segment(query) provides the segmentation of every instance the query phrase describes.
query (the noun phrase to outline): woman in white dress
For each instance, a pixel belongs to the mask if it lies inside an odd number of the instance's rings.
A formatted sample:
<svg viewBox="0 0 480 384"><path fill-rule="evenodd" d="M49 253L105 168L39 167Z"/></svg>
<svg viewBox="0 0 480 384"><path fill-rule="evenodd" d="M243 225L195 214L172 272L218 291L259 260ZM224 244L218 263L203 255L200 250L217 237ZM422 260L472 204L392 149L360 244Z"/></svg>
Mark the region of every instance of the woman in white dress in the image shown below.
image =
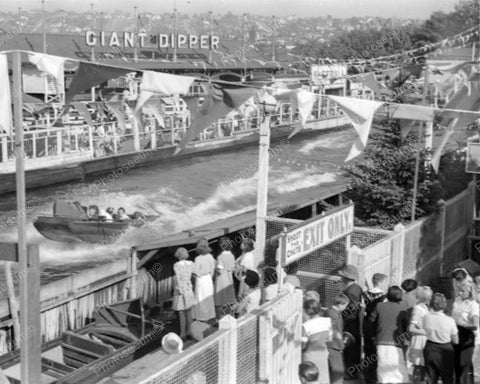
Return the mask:
<svg viewBox="0 0 480 384"><path fill-rule="evenodd" d="M215 318L214 288L213 283L213 277L215 269L215 261L211 253L211 249L208 245L208 239L200 239L197 245L196 251L198 255L195 260L194 275L195 273L195 296L197 304L196 305L193 312L193 316L196 320L203 321L208 321Z"/></svg>
<svg viewBox="0 0 480 384"><path fill-rule="evenodd" d="M410 319L409 331L412 336L410 346L408 352L408 360L413 366L413 375L412 379L413 383L418 383L425 382L426 378L425 371L424 350L427 340L425 331L423 328L423 320L426 314L429 313L429 306L433 293L431 288L427 286L419 286L416 290L417 303L413 309L411 320Z"/></svg>

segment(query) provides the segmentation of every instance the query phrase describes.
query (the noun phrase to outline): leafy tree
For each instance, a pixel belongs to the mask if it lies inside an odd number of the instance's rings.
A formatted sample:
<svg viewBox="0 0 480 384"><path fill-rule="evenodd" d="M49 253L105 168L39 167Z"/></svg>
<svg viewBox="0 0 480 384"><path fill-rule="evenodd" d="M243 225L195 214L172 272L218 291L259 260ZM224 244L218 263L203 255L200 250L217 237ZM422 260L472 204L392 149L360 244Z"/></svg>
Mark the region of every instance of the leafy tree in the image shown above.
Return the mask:
<svg viewBox="0 0 480 384"><path fill-rule="evenodd" d="M390 229L397 223L410 218L413 199L413 191L417 145L415 135L411 134L403 140L398 122L390 119L383 126L377 125L374 129L374 133L370 135L369 143L361 159L353 164L344 167L344 172L350 183L346 196L356 204L356 217L360 219L362 224ZM442 197L440 183L430 171L422 165L427 161L428 152L421 150L416 203L416 218L427 215L436 210L438 200Z"/></svg>

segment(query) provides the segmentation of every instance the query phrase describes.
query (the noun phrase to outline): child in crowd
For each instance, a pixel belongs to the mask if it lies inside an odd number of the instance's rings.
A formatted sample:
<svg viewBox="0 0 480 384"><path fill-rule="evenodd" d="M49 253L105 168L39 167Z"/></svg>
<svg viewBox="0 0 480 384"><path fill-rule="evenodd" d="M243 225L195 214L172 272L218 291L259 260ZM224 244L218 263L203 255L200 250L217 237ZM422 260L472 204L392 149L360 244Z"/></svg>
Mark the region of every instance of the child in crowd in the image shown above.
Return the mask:
<svg viewBox="0 0 480 384"><path fill-rule="evenodd" d="M313 362L317 367L319 371L318 383L322 384L330 384L329 373L327 342L332 340L332 323L330 318L321 317L321 310L319 302L315 300L306 300L303 305L306 320L303 324L302 329L303 334L302 337L302 362Z"/></svg>
<svg viewBox="0 0 480 384"><path fill-rule="evenodd" d="M332 340L327 343L330 380L331 384L342 384L345 368L343 358L343 350L345 346L343 335L343 323L342 312L347 308L349 301L348 297L343 294L340 294L335 297L334 305L327 310L326 315L330 318L332 325Z"/></svg>
<svg viewBox="0 0 480 384"><path fill-rule="evenodd" d="M402 290L403 288L404 294L402 300L403 304L408 308L406 309L411 309L415 306L417 302L416 293L416 289L418 285L417 281L416 281L412 279L406 279L401 285Z"/></svg>
<svg viewBox="0 0 480 384"><path fill-rule="evenodd" d="M189 333L192 320L191 309L196 303L191 281L194 269L194 265L192 261L187 260L189 256L187 250L184 248L178 248L174 255L178 260L173 267L175 275L174 278L174 286L173 309L179 313L180 327L180 338L184 340Z"/></svg>
<svg viewBox="0 0 480 384"><path fill-rule="evenodd" d="M273 299L277 296L278 292L278 283L277 272L275 268L270 266L266 266L263 270L263 281L262 300L262 304Z"/></svg>
<svg viewBox="0 0 480 384"><path fill-rule="evenodd" d="M216 266L215 291L215 302L217 314L219 318L227 314L231 314L231 309L236 299L233 278L233 272L235 268L235 258L231 251L232 247L231 242L227 237L221 238L219 243L222 253L217 257Z"/></svg>
<svg viewBox="0 0 480 384"><path fill-rule="evenodd" d="M318 384L319 373L318 369L313 362L304 362L299 365L299 377L301 384Z"/></svg>
<svg viewBox="0 0 480 384"><path fill-rule="evenodd" d="M287 275L285 281L285 285L288 290L288 291L293 292L295 288L300 288L301 286L299 278L296 275L298 271L298 263L295 262L285 267L285 271Z"/></svg>
<svg viewBox="0 0 480 384"><path fill-rule="evenodd" d="M473 279L465 268L455 268L452 272L452 282L454 294L454 298L455 297L459 296L459 293L460 287L464 281L466 281L470 283L473 283Z"/></svg>
<svg viewBox="0 0 480 384"><path fill-rule="evenodd" d="M244 283L246 284L247 288L243 297L240 303L239 302L235 309L235 313L240 317L252 311L260 306L261 295L261 291L259 288L259 276L257 272L250 270L245 271Z"/></svg>

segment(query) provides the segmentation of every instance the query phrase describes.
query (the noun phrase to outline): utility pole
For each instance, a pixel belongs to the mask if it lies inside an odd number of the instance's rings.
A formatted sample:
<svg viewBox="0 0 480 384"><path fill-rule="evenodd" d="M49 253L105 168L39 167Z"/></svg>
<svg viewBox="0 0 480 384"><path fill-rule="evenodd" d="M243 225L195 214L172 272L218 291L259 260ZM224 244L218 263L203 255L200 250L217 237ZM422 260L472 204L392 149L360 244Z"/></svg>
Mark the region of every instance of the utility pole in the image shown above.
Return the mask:
<svg viewBox="0 0 480 384"><path fill-rule="evenodd" d="M134 61L137 62L138 62L138 54L137 50L138 36L138 13L137 6L134 6Z"/></svg>
<svg viewBox="0 0 480 384"><path fill-rule="evenodd" d="M91 12L92 23L91 25L92 31L95 30L95 26L94 9L94 4L92 3L90 4ZM92 62L95 61L95 54L94 47L92 44L91 51L91 60Z"/></svg>
<svg viewBox="0 0 480 384"><path fill-rule="evenodd" d="M43 44L43 53L45 53L47 52L46 35L46 24L45 5L45 0L43 0L41 1L42 7L42 26Z"/></svg>
<svg viewBox="0 0 480 384"><path fill-rule="evenodd" d="M212 29L213 15L212 11L209 11L209 35L210 43L212 40L212 33L213 35ZM211 44L208 45L210 45L209 56L209 62L213 61L212 60L212 51Z"/></svg>
<svg viewBox="0 0 480 384"><path fill-rule="evenodd" d="M244 73L245 79L247 74L247 69L245 53L245 40L246 40L245 36L246 30L245 32L246 26L246 13L244 13L242 19L242 57L241 57L244 68Z"/></svg>
<svg viewBox="0 0 480 384"><path fill-rule="evenodd" d="M272 19L272 62L275 62L276 60L276 29L275 20L275 16L273 16Z"/></svg>
<svg viewBox="0 0 480 384"><path fill-rule="evenodd" d="M176 2L174 2L174 10L173 31L174 38L173 45L173 61L176 62L177 60L177 47L175 42L177 34L177 21L178 23L177 15Z"/></svg>
<svg viewBox="0 0 480 384"><path fill-rule="evenodd" d="M100 31L103 31L104 29L104 13L102 10L101 14L100 23Z"/></svg>

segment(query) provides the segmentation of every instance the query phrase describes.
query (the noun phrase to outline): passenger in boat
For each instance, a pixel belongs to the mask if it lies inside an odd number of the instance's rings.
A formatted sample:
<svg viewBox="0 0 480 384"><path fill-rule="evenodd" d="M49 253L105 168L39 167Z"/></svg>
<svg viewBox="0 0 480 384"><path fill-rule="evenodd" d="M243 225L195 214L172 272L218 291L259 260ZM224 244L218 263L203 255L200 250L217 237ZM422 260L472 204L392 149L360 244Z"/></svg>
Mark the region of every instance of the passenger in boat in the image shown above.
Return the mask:
<svg viewBox="0 0 480 384"><path fill-rule="evenodd" d="M108 211L109 210L100 210L98 216L102 221L111 222L114 220Z"/></svg>
<svg viewBox="0 0 480 384"><path fill-rule="evenodd" d="M117 220L125 221L123 220L129 220L130 218L126 213L125 209L123 207L119 207L117 211Z"/></svg>
<svg viewBox="0 0 480 384"><path fill-rule="evenodd" d="M142 222L146 220L146 217L141 212L137 211L133 213L132 217L135 221Z"/></svg>
<svg viewBox="0 0 480 384"><path fill-rule="evenodd" d="M194 310L194 319L202 321L207 321L215 319L215 309L214 296L213 277L215 269L215 261L211 253L211 249L208 245L208 240L204 238L199 240L196 249L198 255L195 260L195 268L194 272L195 276L195 295L197 303Z"/></svg>
<svg viewBox="0 0 480 384"><path fill-rule="evenodd" d="M99 209L97 205L90 205L88 208L88 218L91 219L95 219L95 220L99 218Z"/></svg>

